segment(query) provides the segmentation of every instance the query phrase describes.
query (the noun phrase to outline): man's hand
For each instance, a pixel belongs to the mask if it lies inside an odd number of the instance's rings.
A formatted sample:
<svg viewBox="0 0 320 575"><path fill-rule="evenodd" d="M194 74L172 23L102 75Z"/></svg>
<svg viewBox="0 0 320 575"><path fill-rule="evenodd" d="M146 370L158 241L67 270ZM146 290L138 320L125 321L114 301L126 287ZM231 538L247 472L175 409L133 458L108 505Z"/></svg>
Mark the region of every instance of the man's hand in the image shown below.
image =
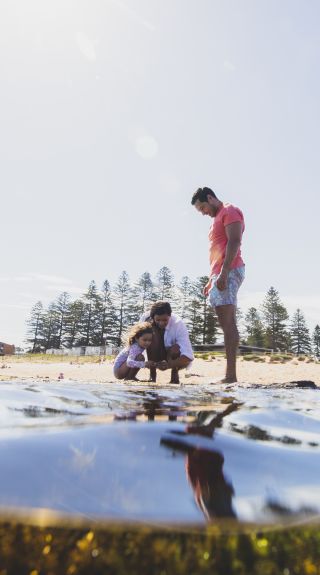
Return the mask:
<svg viewBox="0 0 320 575"><path fill-rule="evenodd" d="M148 368L156 367L156 362L152 361L149 361L149 360L145 362L145 367Z"/></svg>
<svg viewBox="0 0 320 575"><path fill-rule="evenodd" d="M224 291L227 287L228 272L223 270L221 270L221 271L215 283L216 283L216 285L219 290L220 291Z"/></svg>
<svg viewBox="0 0 320 575"><path fill-rule="evenodd" d="M207 297L212 285L211 278L208 283L204 286L203 292L204 296L206 296Z"/></svg>
<svg viewBox="0 0 320 575"><path fill-rule="evenodd" d="M156 367L162 371L167 370L169 367L168 362L165 360L160 361L162 362L157 362L156 365Z"/></svg>

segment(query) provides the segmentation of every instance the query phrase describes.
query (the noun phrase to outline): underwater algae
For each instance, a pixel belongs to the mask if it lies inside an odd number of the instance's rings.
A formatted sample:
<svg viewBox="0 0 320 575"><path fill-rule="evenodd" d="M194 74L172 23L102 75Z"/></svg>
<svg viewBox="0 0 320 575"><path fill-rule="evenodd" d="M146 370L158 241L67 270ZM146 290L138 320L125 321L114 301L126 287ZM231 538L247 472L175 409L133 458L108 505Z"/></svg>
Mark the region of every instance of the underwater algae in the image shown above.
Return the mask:
<svg viewBox="0 0 320 575"><path fill-rule="evenodd" d="M0 575L54 575L62 572L67 575L124 574L190 575L215 574L299 575L320 575L320 532L318 523L299 525L271 527L241 526L232 522L219 522L202 527L155 527L143 524L102 523L87 524L56 520L45 526L43 519L14 518L7 516L0 523Z"/></svg>

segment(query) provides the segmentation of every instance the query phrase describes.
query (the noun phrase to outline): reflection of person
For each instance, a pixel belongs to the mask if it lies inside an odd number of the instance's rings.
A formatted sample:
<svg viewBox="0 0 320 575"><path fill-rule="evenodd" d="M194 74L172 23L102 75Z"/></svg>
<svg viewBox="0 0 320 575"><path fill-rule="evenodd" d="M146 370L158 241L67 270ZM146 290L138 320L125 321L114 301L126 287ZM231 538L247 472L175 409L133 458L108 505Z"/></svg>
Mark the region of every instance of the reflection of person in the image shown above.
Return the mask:
<svg viewBox="0 0 320 575"><path fill-rule="evenodd" d="M157 301L152 306L149 312L145 313L141 319L151 321L153 328L153 336L151 345L147 348L147 355L149 360L156 363L150 368L150 380L156 382L156 368L163 370L171 369L171 378L170 383L179 383L179 379L178 370L185 368L190 364L193 359L193 352L187 328L183 321L177 316L173 314L170 303L163 301Z"/></svg>
<svg viewBox="0 0 320 575"><path fill-rule="evenodd" d="M244 218L240 209L231 204L221 202L210 188L204 187L197 190L193 195L191 202L200 213L214 218L209 231L210 273L210 279L204 289L204 294L209 297L210 305L214 307L224 334L227 364L225 378L221 381L225 383L232 383L237 381L236 372L236 354L239 341L239 336L236 323L237 292L244 278L245 267L241 255L240 246L244 227Z"/></svg>
<svg viewBox="0 0 320 575"><path fill-rule="evenodd" d="M195 501L208 521L217 517L236 517L232 506L232 497L234 493L233 486L225 479L222 468L224 460L223 455L219 452L200 448L196 448L188 452L186 463L186 471L189 482L193 489Z"/></svg>
<svg viewBox="0 0 320 575"><path fill-rule="evenodd" d="M151 361L146 361L143 352L151 345L153 334L153 329L151 324L147 322L135 324L129 331L127 345L117 356L115 360L113 369L115 377L118 379L136 379L136 375L140 368L151 367L155 364Z"/></svg>
<svg viewBox="0 0 320 575"><path fill-rule="evenodd" d="M204 448L198 447L188 451L186 463L186 473L194 492L195 501L208 520L218 517L236 517L235 513L232 507L232 498L234 491L232 484L225 479L223 472L224 457L221 453L215 450L211 450ZM206 424L201 423L188 426L186 430L188 434L199 435L206 437L212 437L216 428L222 425L223 418L239 408L237 403L231 403L224 411L217 414Z"/></svg>
<svg viewBox="0 0 320 575"><path fill-rule="evenodd" d="M202 422L201 411L198 415L198 421L191 425L186 427L185 431L174 431L161 438L161 444L187 454L185 466L188 480L193 490L195 501L207 520L212 520L217 517L235 518L236 516L232 506L232 498L234 494L234 490L232 485L225 477L223 471L224 456L215 449L208 447L207 443L201 446L201 440L197 440L196 445L187 437L191 435L202 436L212 439L215 428L221 426L223 418L237 409L239 404L234 403L227 406L225 410L217 414L206 412L206 420L210 420L207 424Z"/></svg>

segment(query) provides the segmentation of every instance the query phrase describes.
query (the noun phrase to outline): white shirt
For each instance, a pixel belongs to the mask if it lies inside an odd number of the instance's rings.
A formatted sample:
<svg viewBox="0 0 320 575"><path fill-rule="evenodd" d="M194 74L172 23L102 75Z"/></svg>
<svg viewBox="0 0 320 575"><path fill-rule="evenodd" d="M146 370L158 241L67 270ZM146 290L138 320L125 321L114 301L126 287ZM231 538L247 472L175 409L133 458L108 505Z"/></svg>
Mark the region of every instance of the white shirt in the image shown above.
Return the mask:
<svg viewBox="0 0 320 575"><path fill-rule="evenodd" d="M172 314L169 319L169 321L165 329L164 336L164 344L166 348L170 347L175 344L178 344L180 348L180 353L185 356L192 360L194 359L192 347L190 340L188 331L186 326L182 319L178 315ZM144 314L140 319L140 321L146 321L150 317L149 312Z"/></svg>

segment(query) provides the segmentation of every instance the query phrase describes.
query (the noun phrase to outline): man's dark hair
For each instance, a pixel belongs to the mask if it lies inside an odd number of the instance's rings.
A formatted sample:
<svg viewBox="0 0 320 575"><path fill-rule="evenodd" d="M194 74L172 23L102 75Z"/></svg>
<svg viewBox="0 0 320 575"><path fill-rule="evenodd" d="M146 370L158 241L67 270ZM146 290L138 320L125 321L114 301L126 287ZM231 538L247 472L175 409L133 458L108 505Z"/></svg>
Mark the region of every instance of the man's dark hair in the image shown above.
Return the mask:
<svg viewBox="0 0 320 575"><path fill-rule="evenodd" d="M213 198L217 198L216 194L213 191L213 190L207 187L202 187L204 188L198 188L196 192L194 193L192 197L191 204L194 205L198 199L201 202L206 202L207 200L207 196L209 195L213 197Z"/></svg>
<svg viewBox="0 0 320 575"><path fill-rule="evenodd" d="M152 318L153 319L155 315L167 315L171 316L172 311L171 306L169 302L161 301L156 301L152 306L150 310L150 318Z"/></svg>

